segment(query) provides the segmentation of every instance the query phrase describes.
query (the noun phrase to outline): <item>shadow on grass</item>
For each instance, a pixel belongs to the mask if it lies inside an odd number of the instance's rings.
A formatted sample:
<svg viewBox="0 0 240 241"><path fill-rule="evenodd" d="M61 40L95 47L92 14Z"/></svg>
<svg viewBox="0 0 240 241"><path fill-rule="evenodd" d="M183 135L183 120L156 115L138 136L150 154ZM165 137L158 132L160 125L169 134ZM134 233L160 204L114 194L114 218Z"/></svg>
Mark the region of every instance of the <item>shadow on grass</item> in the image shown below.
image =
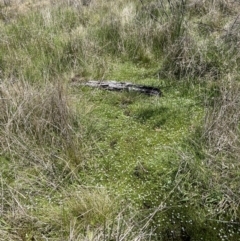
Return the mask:
<svg viewBox="0 0 240 241"><path fill-rule="evenodd" d="M135 120L141 123L142 124L147 124L147 123L154 127L158 127L164 125L171 116L172 114L169 108L165 107L155 107L147 106L149 107L144 107L137 110L134 116Z"/></svg>

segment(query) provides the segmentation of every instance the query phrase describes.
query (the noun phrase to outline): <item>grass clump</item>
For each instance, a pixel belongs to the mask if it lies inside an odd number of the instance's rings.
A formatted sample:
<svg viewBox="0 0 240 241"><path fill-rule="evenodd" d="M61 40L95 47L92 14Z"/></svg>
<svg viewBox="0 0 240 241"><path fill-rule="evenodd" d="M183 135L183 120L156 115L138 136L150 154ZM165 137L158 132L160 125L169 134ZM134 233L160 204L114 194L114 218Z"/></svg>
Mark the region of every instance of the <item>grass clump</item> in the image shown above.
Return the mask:
<svg viewBox="0 0 240 241"><path fill-rule="evenodd" d="M48 88L34 87L27 83L20 82L10 83L5 82L1 86L1 125L2 139L1 141L3 149L8 148L12 151L18 146L19 141L25 143L28 139L30 143L33 141L40 145L57 145L66 141L71 141L71 134L70 123L74 121L74 118L67 103L68 101L66 97L64 87L59 84L53 85L49 83Z"/></svg>

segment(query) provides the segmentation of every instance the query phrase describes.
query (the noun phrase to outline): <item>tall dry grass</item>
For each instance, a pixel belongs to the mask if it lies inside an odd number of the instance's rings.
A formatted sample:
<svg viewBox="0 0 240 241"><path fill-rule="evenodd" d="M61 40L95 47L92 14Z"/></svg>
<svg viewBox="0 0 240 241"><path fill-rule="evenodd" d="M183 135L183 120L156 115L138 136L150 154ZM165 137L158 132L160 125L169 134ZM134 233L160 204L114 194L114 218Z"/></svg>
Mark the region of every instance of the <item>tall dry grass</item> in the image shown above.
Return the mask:
<svg viewBox="0 0 240 241"><path fill-rule="evenodd" d="M14 83L5 82L1 84L1 99L0 108L2 113L0 118L1 128L1 144L2 150L13 152L22 146L23 148L27 146L29 141L41 145L49 145L54 146L59 145L59 148L71 140L71 131L73 119L74 118L69 107L65 89L61 83L53 84L49 83L46 87L36 86L34 87L26 82L19 82L17 81Z"/></svg>

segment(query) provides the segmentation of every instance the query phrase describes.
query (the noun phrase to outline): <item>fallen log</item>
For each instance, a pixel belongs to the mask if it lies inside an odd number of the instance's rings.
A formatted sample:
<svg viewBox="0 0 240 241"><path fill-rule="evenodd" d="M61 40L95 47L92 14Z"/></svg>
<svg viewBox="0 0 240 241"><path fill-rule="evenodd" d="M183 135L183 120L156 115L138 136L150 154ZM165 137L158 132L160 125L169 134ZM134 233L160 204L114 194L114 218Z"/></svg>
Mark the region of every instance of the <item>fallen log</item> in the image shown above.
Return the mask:
<svg viewBox="0 0 240 241"><path fill-rule="evenodd" d="M92 87L106 89L104 90L117 91L133 91L142 93L153 96L151 95L161 96L162 94L161 90L159 88L148 86L135 84L128 82L109 81L98 81L93 80L89 81L80 83L80 85Z"/></svg>

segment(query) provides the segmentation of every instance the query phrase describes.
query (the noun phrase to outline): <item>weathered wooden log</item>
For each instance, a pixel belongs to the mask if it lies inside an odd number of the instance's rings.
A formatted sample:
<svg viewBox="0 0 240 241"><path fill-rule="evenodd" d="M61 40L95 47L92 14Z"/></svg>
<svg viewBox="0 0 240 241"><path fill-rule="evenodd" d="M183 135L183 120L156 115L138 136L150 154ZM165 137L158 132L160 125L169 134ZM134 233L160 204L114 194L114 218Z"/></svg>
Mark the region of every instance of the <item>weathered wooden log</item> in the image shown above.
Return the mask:
<svg viewBox="0 0 240 241"><path fill-rule="evenodd" d="M100 88L112 91L133 91L143 93L149 95L154 95L161 96L162 94L161 90L159 88L148 86L135 84L128 82L109 81L100 81L90 80L92 81L82 82L80 85L98 88Z"/></svg>

